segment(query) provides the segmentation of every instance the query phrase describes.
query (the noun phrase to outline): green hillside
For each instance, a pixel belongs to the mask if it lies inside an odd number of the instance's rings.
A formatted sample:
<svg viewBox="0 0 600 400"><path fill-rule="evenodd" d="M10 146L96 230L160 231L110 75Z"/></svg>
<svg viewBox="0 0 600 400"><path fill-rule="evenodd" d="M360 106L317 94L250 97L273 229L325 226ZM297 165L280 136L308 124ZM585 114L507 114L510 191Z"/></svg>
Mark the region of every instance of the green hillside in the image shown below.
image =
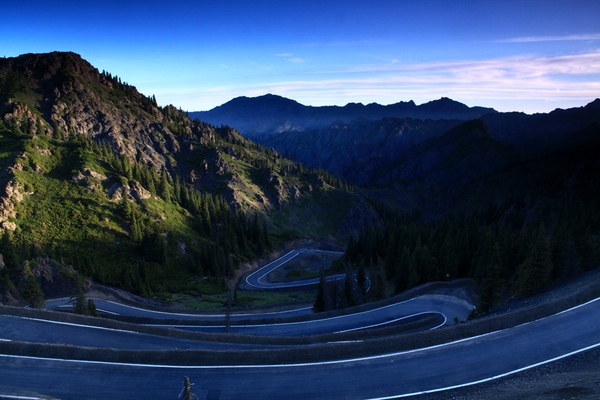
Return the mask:
<svg viewBox="0 0 600 400"><path fill-rule="evenodd" d="M167 297L176 291L199 295L227 290L225 280L232 276L240 263L260 256L286 240L304 236L341 240L360 225L360 219L348 224L347 212L368 209L363 199L342 182L324 171L308 171L298 164L282 158L276 151L254 144L229 127L215 127L197 120L191 121L184 112L171 106L158 107L154 96L146 97L117 77L98 71L73 53L52 53L0 60L0 155L2 196L0 214L3 239L0 252L4 257L5 268L0 271L3 292L16 291L23 280L22 267L25 261L33 261L38 280L44 274L35 268L35 260L46 257L64 265L72 265L81 276L147 296Z"/></svg>

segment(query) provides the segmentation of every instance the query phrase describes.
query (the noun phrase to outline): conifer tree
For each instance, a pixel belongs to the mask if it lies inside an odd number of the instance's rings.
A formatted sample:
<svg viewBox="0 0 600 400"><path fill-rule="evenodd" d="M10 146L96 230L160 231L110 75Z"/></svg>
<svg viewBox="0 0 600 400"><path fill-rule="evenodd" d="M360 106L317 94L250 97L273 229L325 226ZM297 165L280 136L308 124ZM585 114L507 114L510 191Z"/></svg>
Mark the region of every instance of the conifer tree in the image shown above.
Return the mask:
<svg viewBox="0 0 600 400"><path fill-rule="evenodd" d="M159 196L165 200L165 202L170 202L171 200L171 185L167 176L167 173L165 169L163 169L160 176L160 180L158 188L158 192Z"/></svg>
<svg viewBox="0 0 600 400"><path fill-rule="evenodd" d="M399 293L409 288L410 279L410 275L415 266L411 262L411 258L409 249L405 246L402 251L400 259L397 265L397 269L395 275L395 285L394 292Z"/></svg>
<svg viewBox="0 0 600 400"><path fill-rule="evenodd" d="M517 292L522 295L529 295L537 293L545 289L550 282L552 274L552 254L549 240L545 232L544 224L541 224L537 236L531 245L527 259L519 267L518 273L519 275Z"/></svg>
<svg viewBox="0 0 600 400"><path fill-rule="evenodd" d="M5 265L9 268L15 268L19 265L17 256L17 252L14 245L13 240L13 233L5 229L0 242L0 252L3 256L4 261Z"/></svg>
<svg viewBox="0 0 600 400"><path fill-rule="evenodd" d="M364 265L360 265L358 270L357 277L357 285L360 290L363 297L363 299L367 292L367 280L366 273Z"/></svg>
<svg viewBox="0 0 600 400"><path fill-rule="evenodd" d="M346 266L344 285L344 294L346 306L349 307L356 305L355 297L354 292L354 276L351 269Z"/></svg>
<svg viewBox="0 0 600 400"><path fill-rule="evenodd" d="M97 311L97 309L93 300L94 299L88 299L87 304L87 315L89 315L94 317L98 317L99 315Z"/></svg>
<svg viewBox="0 0 600 400"><path fill-rule="evenodd" d="M327 284L325 276L324 268L321 266L320 273L320 279L319 284L317 288L317 292L315 301L313 305L313 311L316 313L326 311L326 303L325 299L326 285Z"/></svg>
<svg viewBox="0 0 600 400"><path fill-rule="evenodd" d="M492 253L486 261L484 273L484 278L481 287L479 301L477 308L479 313L486 313L500 301L500 293L502 286L502 281L500 275L500 273L502 262L500 258L500 251L497 243L493 248Z"/></svg>
<svg viewBox="0 0 600 400"><path fill-rule="evenodd" d="M86 301L85 296L82 289L80 289L76 297L71 299L71 302L74 303L73 308L73 310L76 314L85 315L87 314L88 308L86 305Z"/></svg>
<svg viewBox="0 0 600 400"><path fill-rule="evenodd" d="M23 298L31 307L36 308L43 308L45 303L44 296L42 291L33 273L30 268L29 261L25 261L23 271L23 281L21 294Z"/></svg>

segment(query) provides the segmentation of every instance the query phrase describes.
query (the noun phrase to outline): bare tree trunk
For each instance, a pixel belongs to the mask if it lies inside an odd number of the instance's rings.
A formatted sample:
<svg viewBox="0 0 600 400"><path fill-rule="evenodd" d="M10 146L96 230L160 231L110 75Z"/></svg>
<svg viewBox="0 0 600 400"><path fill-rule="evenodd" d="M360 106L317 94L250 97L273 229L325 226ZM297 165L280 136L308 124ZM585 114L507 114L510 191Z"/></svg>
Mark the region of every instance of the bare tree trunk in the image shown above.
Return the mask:
<svg viewBox="0 0 600 400"><path fill-rule="evenodd" d="M231 289L228 294L227 303L226 317L226 321L225 332L228 333L230 332L231 324L231 318L232 298L232 294Z"/></svg>
<svg viewBox="0 0 600 400"><path fill-rule="evenodd" d="M191 387L191 385L188 377L184 377L184 388L182 394L182 399L185 400L192 400L193 398Z"/></svg>

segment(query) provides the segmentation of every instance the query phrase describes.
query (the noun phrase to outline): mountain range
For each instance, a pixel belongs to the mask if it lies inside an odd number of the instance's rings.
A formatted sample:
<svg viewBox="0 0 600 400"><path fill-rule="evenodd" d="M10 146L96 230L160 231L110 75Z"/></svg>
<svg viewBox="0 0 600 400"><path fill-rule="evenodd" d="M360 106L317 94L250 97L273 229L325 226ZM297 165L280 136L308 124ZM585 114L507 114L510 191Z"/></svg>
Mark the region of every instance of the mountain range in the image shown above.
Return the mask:
<svg viewBox="0 0 600 400"><path fill-rule="evenodd" d="M395 103L390 105L350 103L342 107L338 106L328 106L316 107L303 105L293 100L271 94L252 98L244 97L239 97L208 111L188 112L191 119L197 118L215 125L227 125L235 127L247 137L251 138L284 132L297 131L304 131L325 126L335 122L348 123L359 118L375 120L385 118L408 118L424 120L429 119L444 119L467 120L478 118L485 114L497 112L491 108L477 107L469 107L446 97L423 104L417 105L412 101Z"/></svg>
<svg viewBox="0 0 600 400"><path fill-rule="evenodd" d="M109 72L100 71L74 53L55 52L0 59L0 293L5 304L24 296L33 274L42 287L57 276L68 277L71 290L85 278L166 300L175 292L198 296L227 290L225 279L236 280L239 266L292 239L309 238L341 247L359 237L365 261L374 266L385 258L401 257L390 252L402 232L415 232L415 224L424 224L410 251L421 254L426 269L432 269L432 256L424 251L425 242L445 244L434 224L445 220L443 234L462 241L457 221L467 221L472 243L462 247L462 254L475 254L479 229L513 229L506 235L520 239L532 220L539 231L552 225L556 244L554 258L563 262L562 253L571 234L585 252L586 268L592 268L600 257L599 213L597 203L600 192L600 99L581 107L541 114L502 113L486 108L468 106L446 98L419 105L407 101L388 106L352 104L341 107L308 107L278 96L240 97L205 113L187 113L172 105L160 107L154 96L145 95ZM372 237L366 233L377 231L401 214L404 225ZM469 268L453 273L452 277L470 276ZM435 273L416 272L439 280L441 268ZM481 260L471 260L475 272ZM392 270L387 279L397 279Z"/></svg>
<svg viewBox="0 0 600 400"><path fill-rule="evenodd" d="M200 115L208 122L239 127L241 133L266 147L271 147L290 159L298 161L311 168L323 168L355 185L374 188L408 185L414 188L406 191L412 199L409 203L423 205L425 201L414 199L415 193L424 193L422 189L414 189L417 183L437 177L436 187L446 187L458 180L468 181L501 169L520 160L537 157L562 148L572 135L600 122L600 98L582 107L530 115L518 112L501 113L489 108L473 107L445 98L417 106L413 102L397 103L389 106L350 104L344 107L309 107L278 96L266 95L254 98L237 98L204 113L188 113L192 116ZM479 120L477 124L465 121ZM462 165L462 170L455 170Z"/></svg>

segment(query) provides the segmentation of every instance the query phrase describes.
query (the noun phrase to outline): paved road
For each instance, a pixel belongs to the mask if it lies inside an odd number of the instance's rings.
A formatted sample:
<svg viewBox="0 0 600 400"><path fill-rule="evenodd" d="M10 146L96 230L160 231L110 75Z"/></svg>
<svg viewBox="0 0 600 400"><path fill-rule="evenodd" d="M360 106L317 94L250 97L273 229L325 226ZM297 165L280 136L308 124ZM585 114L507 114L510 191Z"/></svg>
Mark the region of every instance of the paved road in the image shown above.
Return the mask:
<svg viewBox="0 0 600 400"><path fill-rule="evenodd" d="M224 314L212 313L182 313L152 310L94 298L94 303L99 311L111 314L126 316L157 319L214 321L222 321L226 318ZM293 317L303 315L312 314L312 307L305 307L281 311L272 311L252 313L234 312L230 315L232 321L258 320ZM51 310L58 310L62 308L72 308L72 304L69 303L70 298L46 300L46 309Z"/></svg>
<svg viewBox="0 0 600 400"><path fill-rule="evenodd" d="M161 366L146 366L130 364L107 364L60 360L38 359L0 355L0 394L28 396L41 395L59 398L96 399L176 399L182 389L183 376L189 376L194 385L194 393L201 399L206 398L209 391L219 400L236 399L270 399L293 398L328 399L384 399L425 392L486 380L592 347L600 346L600 301L593 301L574 309L540 320L509 329L469 339L418 350L369 358L325 363L282 366L191 367Z"/></svg>
<svg viewBox="0 0 600 400"><path fill-rule="evenodd" d="M445 324L454 324L454 316L461 320L465 320L472 308L470 304L454 297L438 295L426 295L370 310L334 317L305 321L279 323L230 325L230 333L270 336L303 336L378 328L410 322L414 316L437 314L442 316L442 322L428 328L435 328ZM195 343L186 341L170 343L168 339L161 339L147 334L142 341L140 334L93 327L88 328L69 324L53 323L46 321L0 316L0 339L20 340L45 343L56 343L100 347L110 347L128 349L181 348L236 349L250 348L250 346L227 344ZM211 333L225 333L224 315L220 317L221 325L209 326L162 324L158 323L153 325ZM114 308L119 310L118 304L113 303ZM128 343L136 343L132 348Z"/></svg>
<svg viewBox="0 0 600 400"><path fill-rule="evenodd" d="M299 249L297 250L293 250L282 257L270 263L248 275L245 280L246 285L253 288L263 290L273 290L285 288L292 288L309 287L317 285L319 282L319 278L272 283L267 282L266 277L271 272L297 257L303 254L310 253L322 253L335 254L341 256L345 253L341 252L307 249ZM345 274L339 274L326 277L328 281L338 280L342 280L345 278Z"/></svg>
<svg viewBox="0 0 600 400"><path fill-rule="evenodd" d="M441 314L443 322L438 326L448 324L453 325L455 317L461 320L466 320L473 307L467 302L454 297L438 295L424 295L405 301L370 310L339 316L306 321L262 324L231 325L230 329L232 333L268 336L302 336L358 330L402 323L409 317L428 314ZM176 327L196 331L217 333L224 332L224 327L218 326L166 325L161 326Z"/></svg>
<svg viewBox="0 0 600 400"><path fill-rule="evenodd" d="M21 318L12 316L0 315L0 340L23 341L35 343L57 344L101 348L109 348L129 350L161 350L165 349L206 350L248 350L257 348L266 349L287 347L274 345L259 346L247 344L225 343L182 339L141 333L131 331L52 321L48 320L31 318Z"/></svg>
<svg viewBox="0 0 600 400"><path fill-rule="evenodd" d="M94 302L98 310L107 313L127 316L160 319L195 320L208 321L223 321L226 315L214 313L177 313L166 311L158 311L136 307L94 298ZM310 249L299 249L291 251L285 255L250 274L246 279L246 284L256 289L267 290L297 287L301 289L316 285L320 279L299 280L277 283L268 283L264 282L266 275L302 254L311 253L326 253L342 255L344 253L330 251ZM279 311L251 313L243 312L232 312L231 321L261 320L277 318L287 318L302 315L312 314L312 307L302 307L294 309ZM46 309L53 310L64 308L72 308L71 299L67 298L46 300ZM344 279L345 274L329 276L327 280Z"/></svg>
<svg viewBox="0 0 600 400"><path fill-rule="evenodd" d="M405 301L366 311L330 318L324 318L308 321L258 324L251 324L252 320L265 320L285 317L303 313L312 313L310 308L273 313L253 314L238 314L232 315L231 333L272 336L294 336L311 335L349 331L402 323L409 317L424 314L441 314L445 320L443 324L453 325L455 317L462 321L466 320L473 306L465 301L450 296L434 295L424 295ZM142 309L102 300L94 300L98 308L102 310L108 309L117 314L124 315L144 316L149 318L188 321L211 321L212 325L188 325L184 323L150 323L149 325L177 328L208 333L221 333L225 331L225 315L207 315L173 314ZM242 325L235 325L236 321L247 321ZM59 302L50 303L50 307L55 308ZM222 324L214 325L214 321Z"/></svg>

